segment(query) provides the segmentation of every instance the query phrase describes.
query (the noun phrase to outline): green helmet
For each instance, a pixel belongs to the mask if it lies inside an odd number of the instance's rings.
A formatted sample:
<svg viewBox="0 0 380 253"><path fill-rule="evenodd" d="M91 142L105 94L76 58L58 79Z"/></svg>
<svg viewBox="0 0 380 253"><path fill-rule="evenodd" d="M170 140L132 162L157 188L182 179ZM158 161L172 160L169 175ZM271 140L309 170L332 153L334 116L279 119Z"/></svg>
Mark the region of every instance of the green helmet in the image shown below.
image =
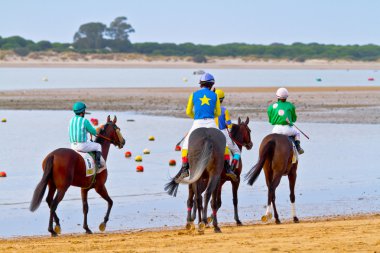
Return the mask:
<svg viewBox="0 0 380 253"><path fill-rule="evenodd" d="M76 102L75 104L74 102L73 108L72 108L75 114L79 114L85 112L86 106L83 102Z"/></svg>

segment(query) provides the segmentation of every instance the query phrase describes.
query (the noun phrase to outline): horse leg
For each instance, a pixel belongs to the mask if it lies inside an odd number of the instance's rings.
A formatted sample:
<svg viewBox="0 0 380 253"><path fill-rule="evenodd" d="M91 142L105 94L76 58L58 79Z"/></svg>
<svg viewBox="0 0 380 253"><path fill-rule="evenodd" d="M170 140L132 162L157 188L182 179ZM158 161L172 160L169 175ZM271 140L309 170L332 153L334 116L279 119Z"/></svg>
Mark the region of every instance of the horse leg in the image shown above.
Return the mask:
<svg viewBox="0 0 380 253"><path fill-rule="evenodd" d="M87 216L89 209L87 200L88 198L88 193L89 189L83 188L81 190L82 203L83 207L84 222L83 220L83 227L85 230L87 234L92 234L92 231L89 229L87 221Z"/></svg>
<svg viewBox="0 0 380 253"><path fill-rule="evenodd" d="M221 230L219 226L218 227L217 216L217 212L220 207L218 202L222 202L217 200L220 198L221 187L219 183L215 190L212 192L212 196L211 207L213 212L212 216L212 220L214 228L214 232L217 233L221 233Z"/></svg>
<svg viewBox="0 0 380 253"><path fill-rule="evenodd" d="M46 202L47 202L49 208L51 208L51 206L55 192L56 192L56 187L53 183L49 183L49 189L48 194L46 198ZM56 225L54 229L57 234L60 234L61 232L60 222L58 217L56 213L55 211L53 217L56 224Z"/></svg>
<svg viewBox="0 0 380 253"><path fill-rule="evenodd" d="M238 190L240 182L240 176L236 182L232 181L231 180L232 186L233 199L234 211L234 218L236 222L237 226L241 226L242 224L242 223L239 218L238 213Z"/></svg>
<svg viewBox="0 0 380 253"><path fill-rule="evenodd" d="M67 189L67 188L63 189L58 189L57 193L51 204L50 209L50 214L48 230L51 234L52 237L56 237L57 235L53 228L53 218L58 205L63 198Z"/></svg>
<svg viewBox="0 0 380 253"><path fill-rule="evenodd" d="M194 194L195 195L193 190L192 185L189 185L189 194L187 202L187 218L186 229L189 230L193 230L195 229L194 224L193 222L195 218L192 217L192 211L195 212L194 198ZM194 215L195 217L195 214Z"/></svg>
<svg viewBox="0 0 380 253"><path fill-rule="evenodd" d="M290 198L292 214L293 219L294 223L298 223L299 221L298 217L296 216L295 203L295 186L297 174L296 176L296 171L294 168L289 175L288 175L290 191Z"/></svg>
<svg viewBox="0 0 380 253"><path fill-rule="evenodd" d="M108 208L106 214L104 218L104 220L99 226L99 230L103 232L104 231L106 227L106 223L108 222L111 209L113 205L113 201L112 200L109 196L105 186L104 184L96 187L95 188L96 192L104 199L106 200L108 204Z"/></svg>
<svg viewBox="0 0 380 253"><path fill-rule="evenodd" d="M270 186L269 195L269 199L272 203L273 207L274 215L276 222L276 224L280 224L282 222L279 219L278 213L276 208L275 199L275 191L280 182L281 178L281 175L274 177L274 179L271 184Z"/></svg>
<svg viewBox="0 0 380 253"><path fill-rule="evenodd" d="M219 176L214 176L212 177L211 177L205 192L204 197L204 204L203 215L202 220L204 224L207 224L207 208L212 193L214 198L216 199L216 195L218 190L219 178ZM213 201L213 221L214 231L217 232L221 232L217 222L217 212L216 201Z"/></svg>

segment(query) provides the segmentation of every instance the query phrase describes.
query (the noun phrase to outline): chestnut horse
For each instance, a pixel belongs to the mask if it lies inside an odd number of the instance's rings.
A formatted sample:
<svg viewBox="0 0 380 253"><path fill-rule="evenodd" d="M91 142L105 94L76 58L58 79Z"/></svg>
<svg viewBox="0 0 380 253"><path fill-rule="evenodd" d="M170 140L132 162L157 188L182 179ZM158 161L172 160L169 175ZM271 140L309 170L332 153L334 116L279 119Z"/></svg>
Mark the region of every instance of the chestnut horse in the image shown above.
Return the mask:
<svg viewBox="0 0 380 253"><path fill-rule="evenodd" d="M294 190L296 181L298 161L294 163L292 161L294 151L292 142L288 136L280 134L269 134L262 140L259 151L259 159L257 163L248 173L245 178L248 182L248 185L253 185L263 168L264 170L268 192L267 210L265 215L261 218L264 222L272 218L271 207L273 207L274 215L277 224L281 224L277 211L275 201L275 192L281 180L282 176L288 176L290 191L290 197L293 221L298 224L299 220L296 215L295 206L295 197Z"/></svg>
<svg viewBox="0 0 380 253"><path fill-rule="evenodd" d="M199 225L198 229L199 233L203 233L207 222L207 209L211 194L213 199L216 199L221 174L223 170L224 156L224 152L226 144L226 140L223 134L220 130L213 128L198 128L192 132L189 138L189 145L188 154L190 169L190 178L181 180L175 179L180 175L181 171L170 182L165 185L165 190L171 195L176 196L177 190L180 183L190 184L195 195L195 199L197 203ZM214 230L216 232L221 232L215 215L213 222ZM212 201L211 206L215 213L217 209L216 202L217 201ZM202 198L201 193L205 191L203 208L202 205ZM205 189L201 189L203 184L206 185ZM193 224L191 222L192 228L194 228Z"/></svg>
<svg viewBox="0 0 380 253"><path fill-rule="evenodd" d="M222 187L226 181L230 181L232 185L233 200L234 210L234 218L238 226L242 225L238 215L238 190L240 183L240 177L242 170L242 160L240 159L238 167L233 172L238 176L236 181L231 180L231 178L227 177L224 170L222 171L220 183L218 186L218 192L216 200L217 211L221 207L222 203L221 197ZM253 145L251 139L251 131L248 126L249 122L249 118L247 117L245 122L241 121L240 116L238 119L238 124L233 124L230 133L230 138L234 141L241 151L243 146L249 151ZM189 198L187 202L188 211L187 222L195 220L196 216L195 210L196 206L193 206L193 199L194 193L191 186L189 189ZM202 191L206 188L206 183L201 186ZM213 219L214 215L213 213L210 220ZM193 213L191 214L192 206L193 208Z"/></svg>
<svg viewBox="0 0 380 253"><path fill-rule="evenodd" d="M88 227L87 221L88 205L87 201L88 191L93 188L104 199L108 202L108 208L104 220L99 227L100 231L104 231L109 217L113 202L109 196L105 186L107 178L107 169L95 175L95 179L86 176L86 167L84 159L77 152L72 149L64 148L60 148L53 151L46 156L42 164L44 172L41 180L37 186L34 192L33 198L30 205L30 210L33 212L39 207L48 184L49 190L46 200L50 209L50 214L48 230L52 236L56 236L61 231L59 219L56 213L57 206L63 198L67 190L71 186L82 187L81 191L83 207L84 219L83 227L89 235L93 232ZM102 156L106 161L111 143L120 148L124 147L125 141L120 132L119 128L116 124L117 119L115 115L113 122L110 119L108 115L107 122L100 130L94 141L102 145ZM53 217L56 225L53 230Z"/></svg>

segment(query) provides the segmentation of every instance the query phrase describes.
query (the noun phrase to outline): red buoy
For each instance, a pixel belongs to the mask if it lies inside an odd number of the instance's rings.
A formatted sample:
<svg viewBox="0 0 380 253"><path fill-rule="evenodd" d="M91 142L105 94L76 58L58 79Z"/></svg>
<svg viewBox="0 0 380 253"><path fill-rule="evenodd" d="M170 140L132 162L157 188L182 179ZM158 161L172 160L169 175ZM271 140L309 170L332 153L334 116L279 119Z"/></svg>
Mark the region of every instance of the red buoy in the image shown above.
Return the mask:
<svg viewBox="0 0 380 253"><path fill-rule="evenodd" d="M136 167L136 172L143 172L144 170L143 166L139 165Z"/></svg>
<svg viewBox="0 0 380 253"><path fill-rule="evenodd" d="M172 159L172 160L169 161L169 165L171 166L175 166L176 165L176 161Z"/></svg>
<svg viewBox="0 0 380 253"><path fill-rule="evenodd" d="M181 147L180 146L176 146L175 149L175 151L181 151Z"/></svg>
<svg viewBox="0 0 380 253"><path fill-rule="evenodd" d="M6 173L7 172L1 171L0 173L0 177L6 177L7 176Z"/></svg>
<svg viewBox="0 0 380 253"><path fill-rule="evenodd" d="M126 151L128 152L125 152L125 157L128 158L132 156L132 153L130 151Z"/></svg>
<svg viewBox="0 0 380 253"><path fill-rule="evenodd" d="M376 80L372 77L368 78L368 81L372 81Z"/></svg>

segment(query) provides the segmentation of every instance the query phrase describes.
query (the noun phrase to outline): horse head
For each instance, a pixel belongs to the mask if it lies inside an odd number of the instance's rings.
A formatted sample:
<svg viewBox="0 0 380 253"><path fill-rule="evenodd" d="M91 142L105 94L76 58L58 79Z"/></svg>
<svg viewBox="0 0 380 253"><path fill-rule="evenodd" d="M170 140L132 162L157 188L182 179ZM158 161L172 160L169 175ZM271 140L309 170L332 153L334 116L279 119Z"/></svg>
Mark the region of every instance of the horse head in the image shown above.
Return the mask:
<svg viewBox="0 0 380 253"><path fill-rule="evenodd" d="M116 115L112 121L108 115L106 124L102 126L98 129L98 137L109 141L114 145L119 147L120 150L125 144L125 140L122 135L120 131L120 128L116 125L117 119Z"/></svg>
<svg viewBox="0 0 380 253"><path fill-rule="evenodd" d="M242 121L240 117L238 119L238 124L232 124L232 128L230 134L231 139L237 144L237 145L246 147L247 150L250 150L252 148L253 144L251 140L251 131L248 125L249 121L249 118L247 117L245 122Z"/></svg>

